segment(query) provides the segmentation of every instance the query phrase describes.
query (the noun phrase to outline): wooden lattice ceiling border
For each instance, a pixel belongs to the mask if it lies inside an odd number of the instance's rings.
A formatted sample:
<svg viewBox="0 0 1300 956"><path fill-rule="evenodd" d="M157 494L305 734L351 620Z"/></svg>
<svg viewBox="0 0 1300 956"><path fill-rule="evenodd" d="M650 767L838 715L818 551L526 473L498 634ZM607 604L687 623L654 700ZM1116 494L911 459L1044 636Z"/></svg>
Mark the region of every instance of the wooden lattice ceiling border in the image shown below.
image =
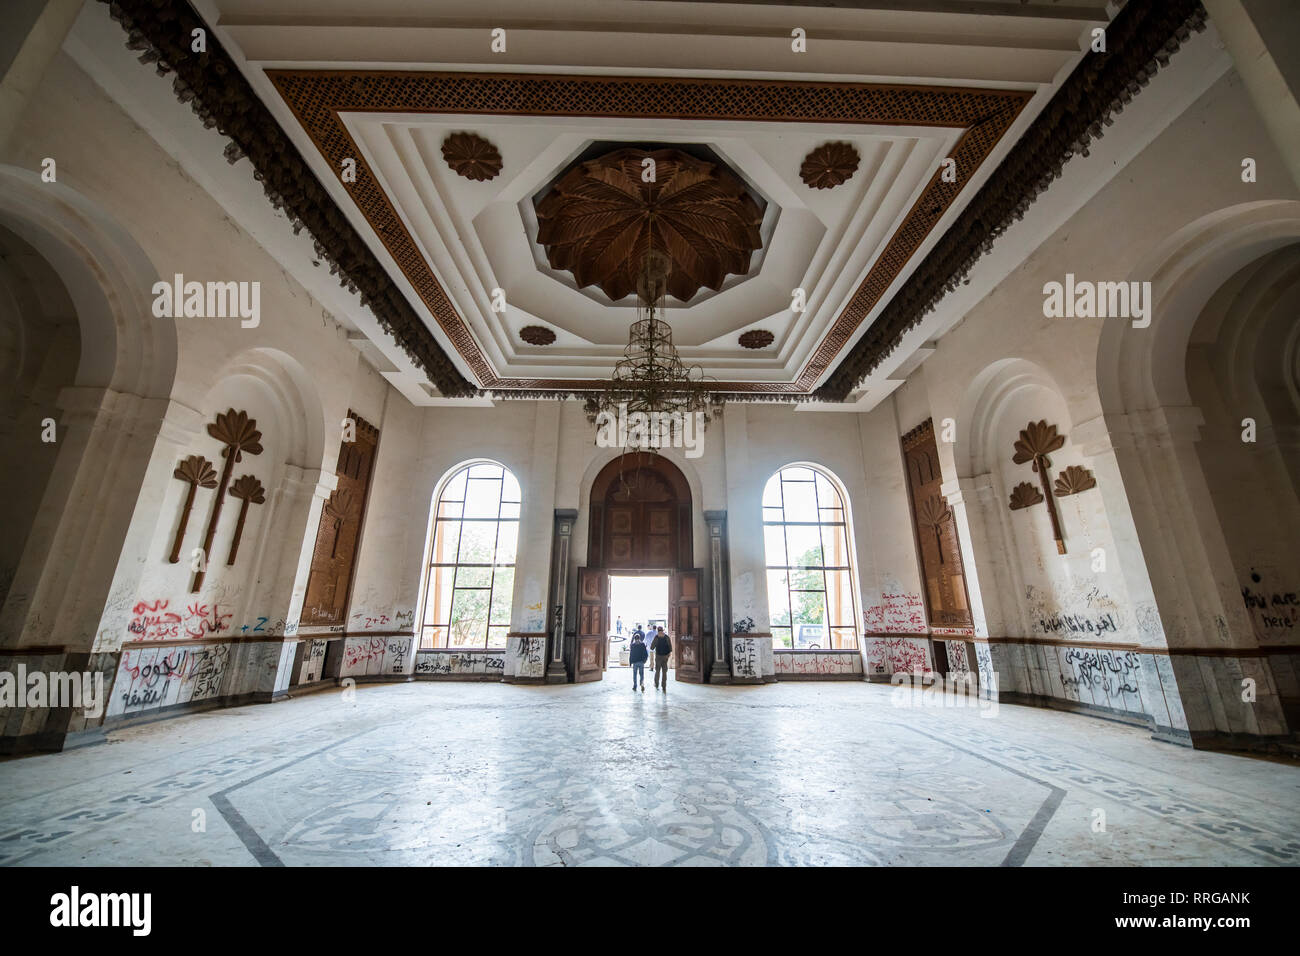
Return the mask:
<svg viewBox="0 0 1300 956"><path fill-rule="evenodd" d="M1028 91L823 82L390 71L267 70L267 75L341 182L344 158L356 160L356 181L342 184L484 390L580 391L600 386L595 380L499 377L456 310L342 121L348 112L564 116L816 123L865 126L926 126L964 130L951 153L958 171L954 182L946 182L937 170L794 382L718 382L717 391L733 393L806 394L828 368L1033 95Z"/></svg>

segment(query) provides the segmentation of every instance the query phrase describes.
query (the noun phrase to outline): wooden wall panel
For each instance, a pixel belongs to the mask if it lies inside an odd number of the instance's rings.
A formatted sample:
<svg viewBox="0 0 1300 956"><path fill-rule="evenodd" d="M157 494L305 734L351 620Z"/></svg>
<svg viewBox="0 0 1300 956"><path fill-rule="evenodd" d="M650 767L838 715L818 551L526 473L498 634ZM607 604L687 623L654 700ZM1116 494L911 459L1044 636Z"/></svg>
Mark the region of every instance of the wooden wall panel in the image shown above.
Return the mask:
<svg viewBox="0 0 1300 956"><path fill-rule="evenodd" d="M971 627L972 623L959 541L954 517L940 490L942 480L932 419L903 436L902 444L916 537L925 585L924 590L930 625L936 627Z"/></svg>
<svg viewBox="0 0 1300 956"><path fill-rule="evenodd" d="M375 458L379 433L375 427L349 411L349 417L356 422L356 441L342 443L336 470L338 485L322 509L300 621L301 626L345 625L350 585L355 568L356 555Z"/></svg>

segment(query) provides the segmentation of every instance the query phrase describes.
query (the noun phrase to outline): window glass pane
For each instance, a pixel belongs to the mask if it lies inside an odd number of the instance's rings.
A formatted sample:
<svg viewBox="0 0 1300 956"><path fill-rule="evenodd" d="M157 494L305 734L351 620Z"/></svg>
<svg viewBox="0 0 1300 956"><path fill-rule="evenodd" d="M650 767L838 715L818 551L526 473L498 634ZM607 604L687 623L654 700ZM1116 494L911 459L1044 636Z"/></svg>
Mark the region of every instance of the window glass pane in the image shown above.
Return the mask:
<svg viewBox="0 0 1300 956"><path fill-rule="evenodd" d="M798 481L807 482L812 482L813 478L813 472L809 469L805 467L791 467L783 470L780 474L781 479L785 482L794 482Z"/></svg>
<svg viewBox="0 0 1300 956"><path fill-rule="evenodd" d="M515 502L503 501L501 508L501 518L518 518L520 514L521 503Z"/></svg>
<svg viewBox="0 0 1300 956"><path fill-rule="evenodd" d="M501 482L497 480L471 479L468 483L467 495L465 505L465 517L482 518L498 518L499 509Z"/></svg>
<svg viewBox="0 0 1300 956"><path fill-rule="evenodd" d="M849 559L846 541L846 530L843 526L829 525L822 525L821 530L824 562L826 566L845 566L849 565Z"/></svg>
<svg viewBox="0 0 1300 956"><path fill-rule="evenodd" d="M837 491L824 475L817 473L815 477L815 481L819 505L823 508L835 508L840 507L840 497Z"/></svg>
<svg viewBox="0 0 1300 956"><path fill-rule="evenodd" d="M469 467L469 479L494 479L501 478L503 473L502 466L492 463L481 463Z"/></svg>
<svg viewBox="0 0 1300 956"><path fill-rule="evenodd" d="M423 629L421 643L421 648L437 648L446 646L446 629L439 627L427 627Z"/></svg>
<svg viewBox="0 0 1300 956"><path fill-rule="evenodd" d="M442 495L442 500L451 501L460 501L464 499L468 472L463 470L453 477L446 485Z"/></svg>
<svg viewBox="0 0 1300 956"><path fill-rule="evenodd" d="M493 573L493 569L489 566L471 566L462 564L457 569L456 588L486 588L491 586Z"/></svg>
<svg viewBox="0 0 1300 956"><path fill-rule="evenodd" d="M509 626L510 621L514 574L514 568L500 568L495 571L492 599L490 624Z"/></svg>
<svg viewBox="0 0 1300 956"><path fill-rule="evenodd" d="M435 542L430 561L431 564L450 564L456 561L457 549L459 541L461 523L457 521L436 521L435 526Z"/></svg>
<svg viewBox="0 0 1300 956"><path fill-rule="evenodd" d="M463 502L459 501L448 501L444 499L440 501L438 515L440 517L458 518L462 516L463 510Z"/></svg>
<svg viewBox="0 0 1300 956"><path fill-rule="evenodd" d="M792 623L797 626L803 624L823 626L825 622L825 594L820 591L791 591L791 601L793 618Z"/></svg>
<svg viewBox="0 0 1300 956"><path fill-rule="evenodd" d="M846 571L827 571L826 576L826 587L828 623L834 626L855 627L857 619L850 572Z"/></svg>
<svg viewBox="0 0 1300 956"><path fill-rule="evenodd" d="M773 625L772 630L774 648L783 648L790 649L792 646L790 627L781 627Z"/></svg>
<svg viewBox="0 0 1300 956"><path fill-rule="evenodd" d="M455 567L431 569L429 590L426 603L424 624L429 625L437 625L446 624L449 619L453 580Z"/></svg>
<svg viewBox="0 0 1300 956"><path fill-rule="evenodd" d="M519 521L501 521L499 525L495 562L499 565L514 565L516 558L516 549L519 525Z"/></svg>
<svg viewBox="0 0 1300 956"><path fill-rule="evenodd" d="M818 566L823 565L820 533L818 525L786 525L788 565L805 567Z"/></svg>
<svg viewBox="0 0 1300 956"><path fill-rule="evenodd" d="M504 471L502 500L517 503L521 501L521 496L520 487L516 478L508 471Z"/></svg>
<svg viewBox="0 0 1300 956"><path fill-rule="evenodd" d="M783 482L785 521L815 522L819 520L812 482Z"/></svg>
<svg viewBox="0 0 1300 956"><path fill-rule="evenodd" d="M792 590L822 590L824 586L824 571L819 567L817 568L806 568L793 570L789 573L790 577L789 585Z"/></svg>
<svg viewBox="0 0 1300 956"><path fill-rule="evenodd" d="M482 646L485 636L488 623L488 609L489 591L485 589L458 589L454 593L451 616L450 645L459 647L472 646Z"/></svg>
<svg viewBox="0 0 1300 956"><path fill-rule="evenodd" d="M507 645L508 626L491 627L490 630L487 645L490 648L505 648Z"/></svg>
<svg viewBox="0 0 1300 956"><path fill-rule="evenodd" d="M459 562L492 564L494 555L497 529L496 522L474 522L466 521L464 526L459 556Z"/></svg>
<svg viewBox="0 0 1300 956"><path fill-rule="evenodd" d="M783 521L783 511L779 508L764 507L763 512L763 520L766 522L779 522Z"/></svg>
<svg viewBox="0 0 1300 956"><path fill-rule="evenodd" d="M849 627L841 628L836 627L831 629L831 633L832 647L838 649L856 649L858 646L856 635L853 628Z"/></svg>

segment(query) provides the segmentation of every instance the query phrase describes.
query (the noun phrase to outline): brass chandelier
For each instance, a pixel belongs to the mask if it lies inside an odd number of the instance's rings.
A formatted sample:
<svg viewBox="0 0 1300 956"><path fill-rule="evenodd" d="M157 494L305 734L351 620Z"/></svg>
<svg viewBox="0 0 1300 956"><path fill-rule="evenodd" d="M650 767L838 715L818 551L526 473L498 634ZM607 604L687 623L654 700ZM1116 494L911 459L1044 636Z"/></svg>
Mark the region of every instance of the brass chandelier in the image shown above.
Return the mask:
<svg viewBox="0 0 1300 956"><path fill-rule="evenodd" d="M650 451L673 444L673 428L681 429L690 415L703 427L722 413L721 399L710 392L710 383L700 366L683 364L672 342L672 329L663 318L670 259L651 247L643 259L638 280L637 320L629 327L629 339L622 358L616 365L609 381L584 403L588 420L593 426L603 421L634 422L631 432L619 425L625 444Z"/></svg>

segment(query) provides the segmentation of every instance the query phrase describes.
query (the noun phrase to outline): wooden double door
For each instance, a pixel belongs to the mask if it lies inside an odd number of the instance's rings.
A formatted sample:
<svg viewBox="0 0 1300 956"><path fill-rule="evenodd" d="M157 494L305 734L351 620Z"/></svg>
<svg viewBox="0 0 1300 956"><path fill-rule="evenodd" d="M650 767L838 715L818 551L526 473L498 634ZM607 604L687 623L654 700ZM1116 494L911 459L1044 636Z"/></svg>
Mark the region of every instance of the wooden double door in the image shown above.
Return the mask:
<svg viewBox="0 0 1300 956"><path fill-rule="evenodd" d="M609 571L601 568L578 568L578 617L573 668L574 681L584 682L602 679L608 663L610 622ZM702 683L704 675L703 653L704 645L701 629L701 570L669 571L669 617L668 634L673 644L674 668L678 680Z"/></svg>

